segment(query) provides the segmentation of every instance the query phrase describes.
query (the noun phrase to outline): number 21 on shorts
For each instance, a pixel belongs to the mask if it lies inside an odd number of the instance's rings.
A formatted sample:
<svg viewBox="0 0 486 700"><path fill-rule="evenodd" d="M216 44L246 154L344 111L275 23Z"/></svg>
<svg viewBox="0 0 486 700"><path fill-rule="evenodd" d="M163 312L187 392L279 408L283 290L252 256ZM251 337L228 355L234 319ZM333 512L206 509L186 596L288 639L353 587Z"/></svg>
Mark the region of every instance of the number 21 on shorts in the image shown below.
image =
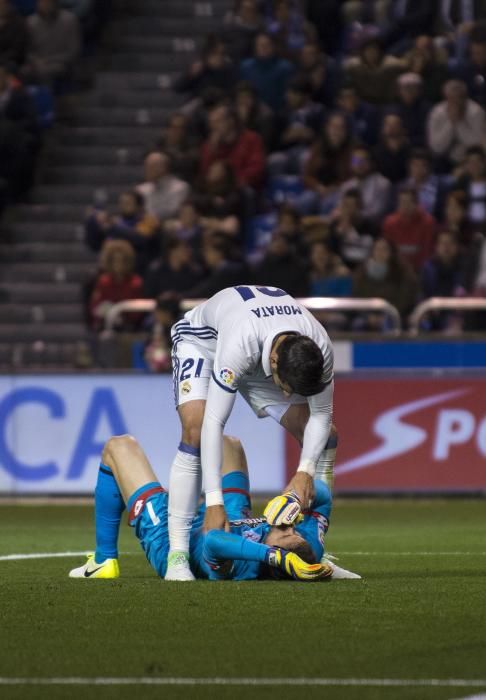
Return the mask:
<svg viewBox="0 0 486 700"><path fill-rule="evenodd" d="M204 358L200 358L197 361L193 358L188 358L183 361L181 368L181 373L179 378L181 382L190 379L191 377L200 378L204 363ZM195 369L193 374L192 371L195 364Z"/></svg>

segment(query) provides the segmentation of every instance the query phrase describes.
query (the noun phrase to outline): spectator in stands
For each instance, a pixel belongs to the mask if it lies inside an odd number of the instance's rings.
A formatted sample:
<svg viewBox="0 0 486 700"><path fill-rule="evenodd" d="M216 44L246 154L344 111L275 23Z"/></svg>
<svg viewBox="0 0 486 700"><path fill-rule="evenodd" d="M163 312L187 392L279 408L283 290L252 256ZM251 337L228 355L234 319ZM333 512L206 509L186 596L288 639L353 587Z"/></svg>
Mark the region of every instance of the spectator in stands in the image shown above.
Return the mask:
<svg viewBox="0 0 486 700"><path fill-rule="evenodd" d="M18 13L13 6L11 0L0 0L0 62L7 65L9 64L16 67L21 66L24 61L26 53L28 36L25 21Z"/></svg>
<svg viewBox="0 0 486 700"><path fill-rule="evenodd" d="M486 233L486 155L484 150L479 146L473 146L467 149L463 176L456 182L456 187L465 191L468 202L468 218L475 230L481 232Z"/></svg>
<svg viewBox="0 0 486 700"><path fill-rule="evenodd" d="M103 247L105 241L114 239L128 241L132 246L136 255L136 271L141 275L149 263L158 253L159 243L159 221L154 217L146 213L144 205L144 197L137 191L126 191L120 195L118 205L118 215L111 216L106 210L92 210L85 221L85 242L90 249L97 252Z"/></svg>
<svg viewBox="0 0 486 700"><path fill-rule="evenodd" d="M253 280L255 284L261 284L274 287L283 288L294 297L303 297L308 294L308 284L306 267L296 256L296 251L286 236L279 231L275 231L263 259L255 268L253 272Z"/></svg>
<svg viewBox="0 0 486 700"><path fill-rule="evenodd" d="M268 169L271 175L290 174L298 174L302 171L303 159L311 142L315 140L323 119L323 108L311 99L312 90L309 81L297 77L290 80L286 95L286 107L280 115L277 121L277 132L279 136L277 144L277 152L269 156L268 163Z"/></svg>
<svg viewBox="0 0 486 700"><path fill-rule="evenodd" d="M263 143L261 137L256 133L241 127L236 114L223 104L212 109L209 115L209 137L202 145L200 153L200 172L204 177L212 164L217 161L222 161L228 163L232 169L237 183L241 187L247 187L257 190L262 186L265 166L265 157Z"/></svg>
<svg viewBox="0 0 486 700"><path fill-rule="evenodd" d="M318 43L310 41L305 43L301 50L297 60L297 76L310 82L312 90L312 99L316 102L324 104L327 107L331 107L334 103L335 98L340 80L339 70L336 61L322 52Z"/></svg>
<svg viewBox="0 0 486 700"><path fill-rule="evenodd" d="M338 93L337 102L337 107L344 113L351 125L352 134L356 142L361 142L367 145L371 145L376 143L378 135L378 129L379 113L376 107L365 102L360 99L355 88L351 85L345 84Z"/></svg>
<svg viewBox="0 0 486 700"><path fill-rule="evenodd" d="M409 72L401 75L397 81L398 87L398 101L394 107L393 110L401 119L411 145L416 147L424 145L426 136L426 123L430 105L423 96L423 82L421 77L418 73Z"/></svg>
<svg viewBox="0 0 486 700"><path fill-rule="evenodd" d="M165 221L163 228L165 237L185 241L191 245L193 252L197 255L199 252L202 240L203 230L202 218L192 201L186 201L181 207L176 217Z"/></svg>
<svg viewBox="0 0 486 700"><path fill-rule="evenodd" d="M473 240L475 235L475 230L468 218L467 212L468 206L466 194L463 190L452 190L447 196L444 211L445 217L441 228L454 234L463 249L468 248Z"/></svg>
<svg viewBox="0 0 486 700"><path fill-rule="evenodd" d="M273 150L275 138L275 120L272 110L258 98L255 89L249 82L242 81L236 86L235 101L235 108L241 127L245 130L249 130L257 133L261 136L266 150L269 151Z"/></svg>
<svg viewBox="0 0 486 700"><path fill-rule="evenodd" d="M144 197L147 214L154 216L161 222L175 215L184 201L188 198L190 191L189 184L171 174L169 157L165 153L153 152L146 156L144 165L145 173L145 181L135 189Z"/></svg>
<svg viewBox="0 0 486 700"><path fill-rule="evenodd" d="M144 277L144 296L154 299L167 292L172 292L184 295L203 278L203 273L200 267L195 263L193 250L189 241L183 239L169 238L166 244L164 255L158 260L151 264Z"/></svg>
<svg viewBox="0 0 486 700"><path fill-rule="evenodd" d="M404 181L406 186L414 189L417 193L420 206L427 212L433 216L436 216L439 208L440 192L440 179L432 172L430 155L426 149L413 149L408 162L408 178Z"/></svg>
<svg viewBox="0 0 486 700"><path fill-rule="evenodd" d="M314 27L306 19L298 2L292 2L292 0L274 0L266 5L270 11L267 16L267 20L266 27L269 34L274 37L282 55L286 55L292 59L302 48L305 42L310 40L317 41L317 33Z"/></svg>
<svg viewBox="0 0 486 700"><path fill-rule="evenodd" d="M244 60L241 65L240 74L242 79L250 82L254 86L259 98L275 111L280 111L284 106L284 100L288 82L294 70L291 63L277 55L274 38L267 34L261 33L255 38L255 48L254 57Z"/></svg>
<svg viewBox="0 0 486 700"><path fill-rule="evenodd" d="M484 145L486 138L486 123L485 112L479 105L468 98L465 84L461 81L451 80L444 85L444 101L434 107L429 115L428 124L428 143L430 148L444 166L456 165L464 158L467 147L475 145Z"/></svg>
<svg viewBox="0 0 486 700"><path fill-rule="evenodd" d="M192 298L207 298L228 287L244 284L248 282L248 270L246 264L240 261L235 254L235 248L233 242L226 235L214 234L203 246L202 255L206 268L206 273L203 280L188 291L188 296Z"/></svg>
<svg viewBox="0 0 486 700"><path fill-rule="evenodd" d="M200 216L200 224L203 229L204 237L217 233L229 236L237 240L244 211L244 203L242 194L238 186L231 166L223 161L214 161L209 167L204 178L194 196L194 201Z"/></svg>
<svg viewBox="0 0 486 700"><path fill-rule="evenodd" d="M450 297L462 292L463 284L463 263L459 243L455 235L448 231L443 231L438 234L433 255L425 263L422 270L422 290L425 298L437 296L442 297Z"/></svg>
<svg viewBox="0 0 486 700"><path fill-rule="evenodd" d="M171 356L172 339L171 338L171 328L181 316L180 302L177 295L169 292L161 295L157 299L157 303L156 308L148 323L144 324L146 328L150 331L150 336L145 346L144 355L145 362L150 370L156 373L169 371L172 365Z"/></svg>
<svg viewBox="0 0 486 700"><path fill-rule="evenodd" d="M407 135L400 117L395 114L387 114L383 121L380 141L374 150L374 158L378 171L394 184L403 180L407 174L407 165L410 153L410 147Z"/></svg>
<svg viewBox="0 0 486 700"><path fill-rule="evenodd" d="M224 23L225 27L224 32L224 37L230 54L235 62L240 61L251 56L253 50L255 38L264 28L264 21L258 5L258 0L236 0L234 9L225 16Z"/></svg>
<svg viewBox="0 0 486 700"><path fill-rule="evenodd" d="M30 146L36 150L40 144L40 133L39 122L35 104L27 91L23 89L22 85L13 77L7 65L0 61L0 119L5 119L15 124L25 135L29 135L31 142Z"/></svg>
<svg viewBox="0 0 486 700"><path fill-rule="evenodd" d="M351 295L352 285L352 281L349 270L345 265L338 255L333 252L328 244L324 241L316 241L311 244L309 257L310 261L309 280L310 280L309 293L312 296L323 296L342 297Z"/></svg>
<svg viewBox="0 0 486 700"><path fill-rule="evenodd" d="M383 237L394 244L404 260L408 262L415 271L419 271L428 257L432 254L435 240L436 224L434 218L419 206L417 192L411 188L404 187L400 190L397 210L386 218L383 223Z"/></svg>
<svg viewBox="0 0 486 700"><path fill-rule="evenodd" d="M306 241L303 232L302 221L297 210L293 207L287 204L283 204L279 208L277 216L277 224L274 232L285 237L295 252L299 259L306 259L308 251Z"/></svg>
<svg viewBox="0 0 486 700"><path fill-rule="evenodd" d="M394 2L390 3L390 16L389 23L382 35L382 40L387 49L400 53L406 50L415 38L421 35L432 34L434 23L436 19L438 4L438 0L405 0L402 2Z"/></svg>
<svg viewBox="0 0 486 700"><path fill-rule="evenodd" d="M376 228L374 224L363 216L359 191L351 189L344 193L330 225L329 236L329 245L331 251L339 256L348 268L353 269L366 260L370 252L376 233Z"/></svg>
<svg viewBox="0 0 486 700"><path fill-rule="evenodd" d="M141 298L143 286L142 278L134 273L135 261L135 253L132 247L127 241L119 240L112 240L105 243L101 252L101 266L103 270L96 282L90 300L91 323L94 330L102 330L107 314L114 304L125 300ZM121 325L124 330L134 328L140 320L137 316L122 317Z"/></svg>
<svg viewBox="0 0 486 700"><path fill-rule="evenodd" d="M414 46L405 58L406 63L410 71L421 76L423 89L423 97L430 103L436 103L441 99L443 87L448 78L447 57L446 53L435 45L432 36L418 36L415 41Z"/></svg>
<svg viewBox="0 0 486 700"><path fill-rule="evenodd" d="M360 49L359 56L349 59L345 64L345 71L348 84L352 85L361 99L367 102L380 105L392 102L394 95L394 89L397 76L404 68L404 63L391 56L386 56L379 38L373 37L368 37L363 42Z"/></svg>
<svg viewBox="0 0 486 700"><path fill-rule="evenodd" d="M27 24L29 37L26 63L23 69L23 73L27 79L48 84L57 87L70 76L73 65L80 53L80 26L77 18L72 12L60 8L59 0L37 0L37 13L27 18Z"/></svg>
<svg viewBox="0 0 486 700"><path fill-rule="evenodd" d="M189 126L189 121L186 115L176 112L170 116L167 128L163 131L161 139L157 142L157 149L166 154L170 158L172 172L178 177L187 182L192 182L197 172L198 152L195 139L191 136Z"/></svg>
<svg viewBox="0 0 486 700"><path fill-rule="evenodd" d="M469 95L485 109L486 107L486 20L476 23L471 32L469 38L469 57L464 61L460 62L455 72L456 76L467 85Z"/></svg>
<svg viewBox="0 0 486 700"><path fill-rule="evenodd" d="M0 63L0 210L9 202L27 191L33 183L35 161L40 145L40 132L35 107L31 98L18 82L14 80L5 66Z"/></svg>
<svg viewBox="0 0 486 700"><path fill-rule="evenodd" d="M337 112L329 117L325 123L322 135L313 145L304 169L304 184L308 191L304 195L301 201L301 206L306 214L314 213L329 214L337 203L339 194L339 188L351 174L351 135L346 118L341 114Z"/></svg>
<svg viewBox="0 0 486 700"><path fill-rule="evenodd" d="M416 276L410 268L399 256L394 245L386 239L379 238L374 243L369 257L365 263L355 270L353 277L353 296L360 298L367 298L380 297L395 306L404 320L419 300L419 289ZM373 330L381 330L384 325L384 319L374 314L369 314L365 317L360 317L357 322L356 327L363 327Z"/></svg>
<svg viewBox="0 0 486 700"><path fill-rule="evenodd" d="M424 298L462 296L464 292L464 263L459 244L455 235L446 231L438 234L433 256L425 262L421 276L421 285ZM457 314L448 312L435 312L428 315L423 325L429 330L454 330L460 328L461 322Z"/></svg>
<svg viewBox="0 0 486 700"><path fill-rule="evenodd" d="M343 191L345 192L351 189L357 189L361 195L362 211L364 216L374 222L378 223L389 208L390 204L391 190L391 184L384 176L377 172L372 157L368 148L364 146L356 146L352 152L351 164L352 178L343 184Z"/></svg>
<svg viewBox="0 0 486 700"><path fill-rule="evenodd" d="M320 42L327 54L334 55L342 49L342 33L343 27L341 13L341 2L338 0L327 0L323 3L322 0L306 0L306 15L310 22L316 27L319 36Z"/></svg>
<svg viewBox="0 0 486 700"><path fill-rule="evenodd" d="M235 75L234 66L227 53L226 46L223 41L213 36L209 36L202 54L201 60L196 61L190 66L189 71L174 82L173 88L176 92L189 94L191 98L201 98L203 93L209 88L218 88L225 91L231 86Z"/></svg>
<svg viewBox="0 0 486 700"><path fill-rule="evenodd" d="M482 297L486 297L486 237L480 235L473 243L467 254L464 269L464 282L466 290L470 295ZM484 330L486 327L486 317L484 312L477 314L476 323L474 323L474 328Z"/></svg>

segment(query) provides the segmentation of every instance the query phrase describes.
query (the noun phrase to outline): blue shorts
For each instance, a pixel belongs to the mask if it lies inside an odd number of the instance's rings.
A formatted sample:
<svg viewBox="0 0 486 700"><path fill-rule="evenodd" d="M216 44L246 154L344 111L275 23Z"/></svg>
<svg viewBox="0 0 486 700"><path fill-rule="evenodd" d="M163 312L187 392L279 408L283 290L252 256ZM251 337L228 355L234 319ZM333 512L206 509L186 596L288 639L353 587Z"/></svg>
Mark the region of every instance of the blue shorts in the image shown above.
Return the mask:
<svg viewBox="0 0 486 700"><path fill-rule="evenodd" d="M168 492L164 490L158 482L150 482L134 492L128 501L127 508L129 512L129 525L135 528L135 533L149 562L159 576L164 577L167 569L167 558L169 550L168 517ZM238 470L225 475L222 480L224 503L229 521L236 521L248 518L251 512L251 502L249 490L249 477ZM202 575L198 563L202 558L202 552L204 544L204 536L202 529L206 507L202 502L197 512L192 526L190 547L191 567L196 575Z"/></svg>
<svg viewBox="0 0 486 700"><path fill-rule="evenodd" d="M129 512L129 525L135 528L135 533L149 562L160 577L164 578L167 567L167 558L169 550L168 515L168 492L164 490L158 482L150 482L134 492L128 501L127 508Z"/></svg>

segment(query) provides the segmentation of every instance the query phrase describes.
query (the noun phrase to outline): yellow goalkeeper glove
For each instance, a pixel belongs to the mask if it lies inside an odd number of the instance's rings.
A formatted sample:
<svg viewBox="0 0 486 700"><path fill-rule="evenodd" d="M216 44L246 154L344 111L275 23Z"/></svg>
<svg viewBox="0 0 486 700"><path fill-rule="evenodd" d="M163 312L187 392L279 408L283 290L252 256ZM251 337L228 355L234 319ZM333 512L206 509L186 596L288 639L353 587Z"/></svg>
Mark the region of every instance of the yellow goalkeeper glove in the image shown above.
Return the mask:
<svg viewBox="0 0 486 700"><path fill-rule="evenodd" d="M274 526L289 526L301 521L303 517L301 513L302 507L301 502L297 494L293 491L289 491L270 500L264 510L263 514L266 519L268 524Z"/></svg>
<svg viewBox="0 0 486 700"><path fill-rule="evenodd" d="M287 576L300 581L318 581L330 577L334 571L328 563L322 563L308 564L296 554L277 547L270 547L266 555L266 562L270 567L278 569L284 572Z"/></svg>

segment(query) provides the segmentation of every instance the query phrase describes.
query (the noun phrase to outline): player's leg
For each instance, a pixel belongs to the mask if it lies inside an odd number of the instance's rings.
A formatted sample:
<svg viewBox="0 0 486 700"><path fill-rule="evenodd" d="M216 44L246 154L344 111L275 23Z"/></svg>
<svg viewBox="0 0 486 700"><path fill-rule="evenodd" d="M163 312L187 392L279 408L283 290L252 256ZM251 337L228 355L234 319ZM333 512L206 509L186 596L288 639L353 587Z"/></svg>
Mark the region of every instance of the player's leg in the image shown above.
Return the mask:
<svg viewBox="0 0 486 700"><path fill-rule="evenodd" d="M225 435L223 442L223 463L221 473L223 477L227 474L234 472L240 472L247 476L248 476L248 467L246 455L241 441L237 438Z"/></svg>
<svg viewBox="0 0 486 700"><path fill-rule="evenodd" d="M334 469L338 440L338 434L335 426L333 423L327 443L317 463L315 478L325 482L332 491L334 479ZM300 445L302 446L304 431L309 418L309 408L307 403L298 404L290 405L280 420L281 425L291 434L296 438Z"/></svg>
<svg viewBox="0 0 486 700"><path fill-rule="evenodd" d="M169 531L170 549L166 579L171 580L194 580L189 565L189 548L191 528L201 490L200 438L209 381L212 369L210 354L201 342L183 341L175 342L173 350L174 384L174 393L182 430L180 443L171 468L169 487Z"/></svg>
<svg viewBox="0 0 486 700"><path fill-rule="evenodd" d="M71 578L115 578L119 577L118 552L118 535L122 513L131 495L144 485L158 484L157 479L142 449L135 439L128 435L111 437L104 446L95 492L95 513L96 547L95 553L84 566L73 569L70 573Z"/></svg>

